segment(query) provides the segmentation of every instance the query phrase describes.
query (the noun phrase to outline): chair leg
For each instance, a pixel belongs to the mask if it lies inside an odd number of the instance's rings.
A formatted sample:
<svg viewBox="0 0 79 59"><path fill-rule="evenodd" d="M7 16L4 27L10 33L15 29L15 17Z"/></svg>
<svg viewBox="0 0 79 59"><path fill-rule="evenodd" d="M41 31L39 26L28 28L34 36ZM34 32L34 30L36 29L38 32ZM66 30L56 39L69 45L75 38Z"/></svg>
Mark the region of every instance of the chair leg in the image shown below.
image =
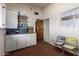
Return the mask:
<svg viewBox="0 0 79 59"><path fill-rule="evenodd" d="M63 50L63 56L64 54L64 48Z"/></svg>
<svg viewBox="0 0 79 59"><path fill-rule="evenodd" d="M75 50L74 52L74 56L76 56Z"/></svg>
<svg viewBox="0 0 79 59"><path fill-rule="evenodd" d="M74 49L74 56L76 56L76 51Z"/></svg>
<svg viewBox="0 0 79 59"><path fill-rule="evenodd" d="M76 50L74 48L73 52L74 50L74 56L76 56Z"/></svg>

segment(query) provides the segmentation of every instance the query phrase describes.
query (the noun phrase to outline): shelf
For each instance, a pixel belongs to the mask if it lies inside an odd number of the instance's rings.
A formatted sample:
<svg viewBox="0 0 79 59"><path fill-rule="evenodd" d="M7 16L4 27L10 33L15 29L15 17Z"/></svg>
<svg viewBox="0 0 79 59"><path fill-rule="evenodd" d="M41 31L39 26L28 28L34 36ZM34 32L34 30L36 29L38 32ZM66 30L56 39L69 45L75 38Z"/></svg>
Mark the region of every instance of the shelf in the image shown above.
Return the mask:
<svg viewBox="0 0 79 59"><path fill-rule="evenodd" d="M28 22L26 21L20 20L19 22Z"/></svg>

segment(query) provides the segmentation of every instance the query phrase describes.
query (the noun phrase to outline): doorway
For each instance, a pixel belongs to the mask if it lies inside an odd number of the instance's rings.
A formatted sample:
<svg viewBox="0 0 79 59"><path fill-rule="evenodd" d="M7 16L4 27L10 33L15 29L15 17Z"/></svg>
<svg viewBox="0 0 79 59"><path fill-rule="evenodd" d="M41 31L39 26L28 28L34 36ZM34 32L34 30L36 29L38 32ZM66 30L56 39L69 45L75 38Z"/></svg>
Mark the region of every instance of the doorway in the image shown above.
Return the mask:
<svg viewBox="0 0 79 59"><path fill-rule="evenodd" d="M39 42L43 41L43 28L44 30L43 24L43 20L37 19L36 24L36 28L37 38L37 42Z"/></svg>
<svg viewBox="0 0 79 59"><path fill-rule="evenodd" d="M45 42L49 42L49 19L50 18L44 20L44 40Z"/></svg>

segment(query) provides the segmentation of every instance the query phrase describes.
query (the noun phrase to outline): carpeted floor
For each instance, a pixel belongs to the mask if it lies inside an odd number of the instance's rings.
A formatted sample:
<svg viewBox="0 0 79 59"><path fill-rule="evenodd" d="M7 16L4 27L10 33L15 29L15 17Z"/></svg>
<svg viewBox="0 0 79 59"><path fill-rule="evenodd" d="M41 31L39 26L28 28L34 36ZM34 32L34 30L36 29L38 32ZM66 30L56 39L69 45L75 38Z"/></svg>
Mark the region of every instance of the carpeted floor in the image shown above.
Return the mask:
<svg viewBox="0 0 79 59"><path fill-rule="evenodd" d="M63 55L62 50L51 45L47 43L43 42L39 42L37 45L29 47L22 49L11 52L10 52L7 54L5 55L8 56L72 56L72 54L65 52L65 54Z"/></svg>

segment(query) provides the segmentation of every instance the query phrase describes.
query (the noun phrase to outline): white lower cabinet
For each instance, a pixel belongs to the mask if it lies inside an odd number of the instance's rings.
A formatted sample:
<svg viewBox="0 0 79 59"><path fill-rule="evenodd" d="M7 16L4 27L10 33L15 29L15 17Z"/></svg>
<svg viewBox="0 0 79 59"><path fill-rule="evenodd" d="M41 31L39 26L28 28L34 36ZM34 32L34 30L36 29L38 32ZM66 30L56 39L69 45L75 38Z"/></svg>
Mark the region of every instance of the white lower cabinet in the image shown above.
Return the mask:
<svg viewBox="0 0 79 59"><path fill-rule="evenodd" d="M16 39L12 38L6 38L5 47L5 52L16 50Z"/></svg>
<svg viewBox="0 0 79 59"><path fill-rule="evenodd" d="M33 46L31 45L36 45L36 34L30 34L26 36L26 47ZM28 37L27 38L27 36L28 36Z"/></svg>
<svg viewBox="0 0 79 59"><path fill-rule="evenodd" d="M17 45L15 46L17 46L16 50L17 49L25 48L25 35L20 35L16 37L16 39Z"/></svg>
<svg viewBox="0 0 79 59"><path fill-rule="evenodd" d="M5 51L7 52L20 49L23 48L31 46L36 45L36 34L18 34L16 35L10 35L6 36L5 45Z"/></svg>

